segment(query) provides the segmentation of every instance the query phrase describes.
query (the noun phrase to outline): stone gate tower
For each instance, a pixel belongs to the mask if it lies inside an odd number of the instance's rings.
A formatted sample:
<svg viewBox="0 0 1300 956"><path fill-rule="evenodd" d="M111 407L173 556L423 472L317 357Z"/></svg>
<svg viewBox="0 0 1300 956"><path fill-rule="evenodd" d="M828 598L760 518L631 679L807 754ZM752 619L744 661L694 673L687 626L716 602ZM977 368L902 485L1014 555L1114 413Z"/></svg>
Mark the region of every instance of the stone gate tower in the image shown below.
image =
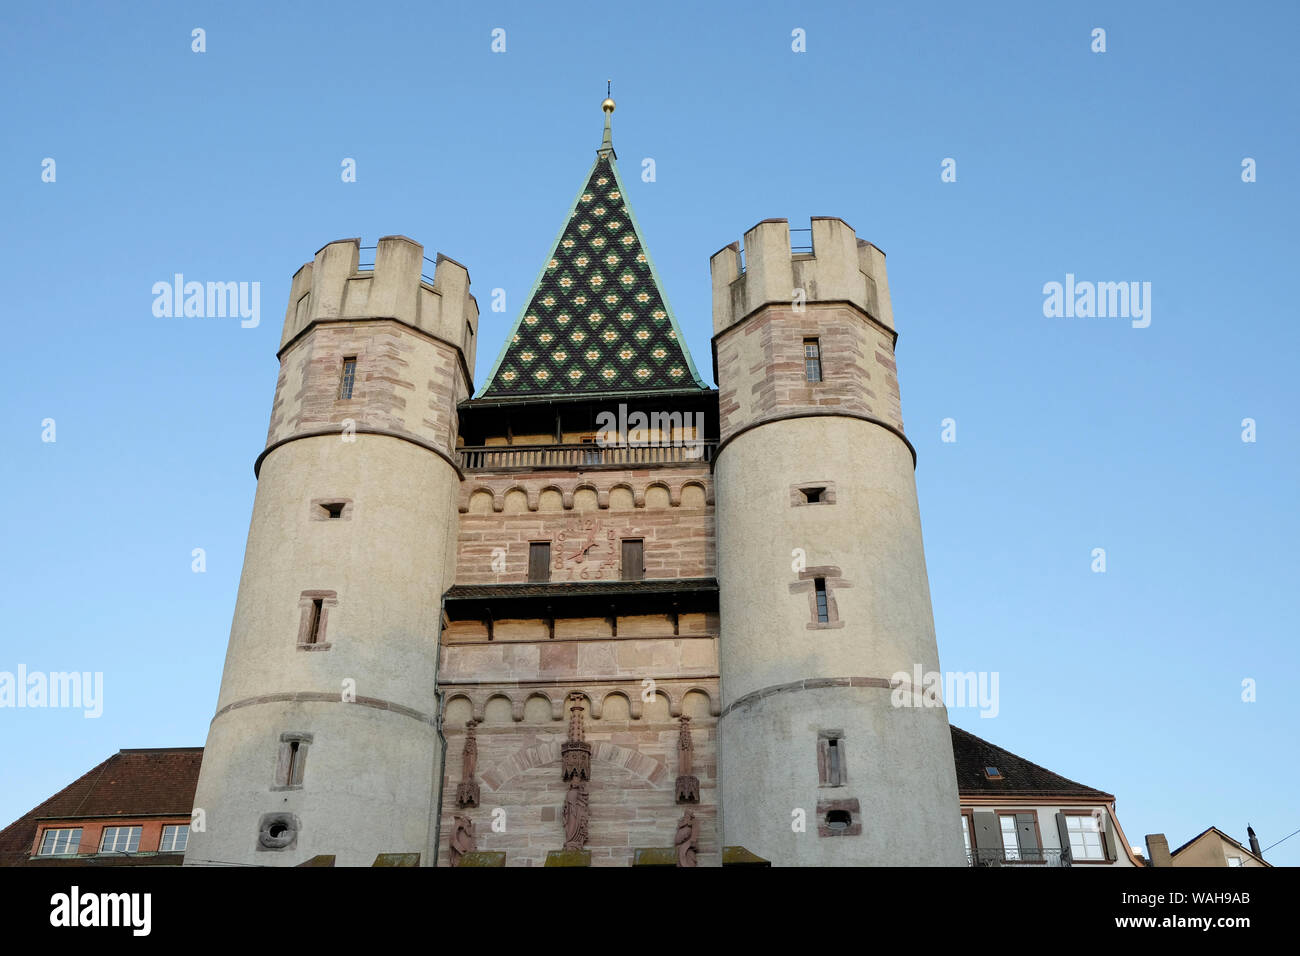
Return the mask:
<svg viewBox="0 0 1300 956"><path fill-rule="evenodd" d="M317 854L335 854L339 865L371 865L377 850L432 853L441 765L434 700L441 596L454 579L459 470L455 458L458 402L469 395L478 315L465 268L444 256L429 264L420 245L402 236L383 237L363 267L358 239L331 242L294 275L279 354L281 365L266 448L257 459L258 486L219 699L207 741L194 805L205 813L205 831L192 833L185 862L293 865Z"/></svg>
<svg viewBox="0 0 1300 956"><path fill-rule="evenodd" d="M744 235L744 265L737 243L720 250L712 259L715 368L719 387L719 446L715 460L722 709L718 724L723 843L753 848L779 865L962 865L964 859L950 731L944 707L896 706L890 678L898 672L938 671L938 660L914 479L914 451L904 434L893 348L895 340L884 254L837 218L813 218L810 252L793 252L786 220L764 220Z"/></svg>

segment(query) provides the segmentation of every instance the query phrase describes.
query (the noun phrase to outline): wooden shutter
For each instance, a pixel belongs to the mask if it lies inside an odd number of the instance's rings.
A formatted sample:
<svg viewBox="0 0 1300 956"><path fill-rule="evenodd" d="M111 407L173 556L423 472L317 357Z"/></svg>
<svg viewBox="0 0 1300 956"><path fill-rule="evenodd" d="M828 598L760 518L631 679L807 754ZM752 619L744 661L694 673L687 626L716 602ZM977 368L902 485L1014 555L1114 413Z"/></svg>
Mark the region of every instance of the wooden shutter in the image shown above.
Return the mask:
<svg viewBox="0 0 1300 956"><path fill-rule="evenodd" d="M1116 844L1116 840L1112 821L1109 813L1103 810L1102 840L1107 860L1113 862L1117 859Z"/></svg>
<svg viewBox="0 0 1300 956"><path fill-rule="evenodd" d="M977 858L979 863L986 866L1000 866L1003 848L999 821L996 813L985 811L975 811L974 816L974 826L972 832L972 842L977 851Z"/></svg>
<svg viewBox="0 0 1300 956"><path fill-rule="evenodd" d="M1042 859L1041 849L1039 845L1036 822L1036 813L1017 813L1015 816L1019 847L1022 859L1034 862Z"/></svg>
<svg viewBox="0 0 1300 956"><path fill-rule="evenodd" d="M528 580L532 582L544 582L550 580L550 544L545 542L532 542L529 547L529 565Z"/></svg>
<svg viewBox="0 0 1300 956"><path fill-rule="evenodd" d="M1056 822L1063 860L1072 860L1072 850L1067 822L1065 814L1058 811L1055 816Z"/></svg>
<svg viewBox="0 0 1300 956"><path fill-rule="evenodd" d="M622 544L622 571L624 580L635 581L644 579L644 567L643 540L635 539L623 539Z"/></svg>

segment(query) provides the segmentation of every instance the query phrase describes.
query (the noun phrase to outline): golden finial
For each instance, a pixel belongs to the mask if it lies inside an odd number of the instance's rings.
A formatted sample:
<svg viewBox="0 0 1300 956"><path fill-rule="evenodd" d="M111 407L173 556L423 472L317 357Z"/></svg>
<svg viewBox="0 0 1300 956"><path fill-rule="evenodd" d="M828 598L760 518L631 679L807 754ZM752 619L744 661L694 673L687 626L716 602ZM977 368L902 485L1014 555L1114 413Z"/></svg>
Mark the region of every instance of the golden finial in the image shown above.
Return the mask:
<svg viewBox="0 0 1300 956"><path fill-rule="evenodd" d="M611 89L612 81L607 79L607 97L602 103L602 110L608 113L612 113L616 107L615 101L611 97Z"/></svg>
<svg viewBox="0 0 1300 956"><path fill-rule="evenodd" d="M613 155L611 128L611 117L616 105L610 94L611 81L607 80L607 97L602 103L602 109L605 115L603 136L601 148L598 152L603 156L607 154Z"/></svg>

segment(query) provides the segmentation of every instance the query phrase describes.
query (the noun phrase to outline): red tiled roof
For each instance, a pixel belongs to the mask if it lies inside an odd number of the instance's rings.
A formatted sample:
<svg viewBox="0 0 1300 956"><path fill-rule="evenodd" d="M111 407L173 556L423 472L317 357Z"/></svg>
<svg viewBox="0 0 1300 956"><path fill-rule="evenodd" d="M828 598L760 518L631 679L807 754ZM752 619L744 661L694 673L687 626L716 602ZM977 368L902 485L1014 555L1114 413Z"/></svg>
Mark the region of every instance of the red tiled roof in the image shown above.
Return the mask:
<svg viewBox="0 0 1300 956"><path fill-rule="evenodd" d="M1112 795L1065 778L953 725L951 729L958 788L960 796L1016 796L1079 797L1110 801L1114 799ZM989 779L985 772L985 767L996 767L1002 779Z"/></svg>
<svg viewBox="0 0 1300 956"><path fill-rule="evenodd" d="M192 809L203 747L121 750L11 824L0 832L0 866L18 865L28 859L40 819L87 819L120 816L125 817L170 814L188 816Z"/></svg>

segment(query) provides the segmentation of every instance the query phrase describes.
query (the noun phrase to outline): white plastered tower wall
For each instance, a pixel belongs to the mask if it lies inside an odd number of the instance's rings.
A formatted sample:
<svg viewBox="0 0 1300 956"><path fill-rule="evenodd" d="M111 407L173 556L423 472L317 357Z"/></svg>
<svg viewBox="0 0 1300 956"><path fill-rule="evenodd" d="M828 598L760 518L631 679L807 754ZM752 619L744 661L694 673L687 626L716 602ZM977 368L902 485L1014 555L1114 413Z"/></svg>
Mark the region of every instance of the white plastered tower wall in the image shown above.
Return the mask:
<svg viewBox="0 0 1300 956"><path fill-rule="evenodd" d="M423 866L436 858L435 826L441 766L435 692L442 594L454 579L459 472L455 464L457 402L470 395L478 314L464 266L439 255L432 281L423 278L423 248L399 235L379 240L373 270L359 269L359 240L331 242L294 276L279 355L281 367L266 449L257 461L258 486L216 714L210 728L195 798L206 828L190 835L186 864L296 865L318 854L335 854L338 865L371 865L378 853L420 853ZM304 753L300 785L283 780L285 736L299 741ZM324 616L317 643L302 647L305 616L318 595ZM356 358L352 399L339 397L343 359ZM330 518L324 504L342 505L340 517ZM288 828L264 839L275 821Z"/></svg>
<svg viewBox="0 0 1300 956"><path fill-rule="evenodd" d="M724 845L741 845L778 865L965 865L949 724L943 706L896 706L891 677L939 669L914 477L914 454L903 434L893 350L895 337L883 254L837 218L812 220L813 253L792 253L786 220L764 220L744 235L745 271L736 244L712 257L715 368L720 390L720 444L716 465L722 714L719 725L719 768ZM807 381L803 345L814 338L820 343L823 381ZM838 739L839 786L826 764L828 740ZM817 579L825 583L827 621L819 620Z"/></svg>

